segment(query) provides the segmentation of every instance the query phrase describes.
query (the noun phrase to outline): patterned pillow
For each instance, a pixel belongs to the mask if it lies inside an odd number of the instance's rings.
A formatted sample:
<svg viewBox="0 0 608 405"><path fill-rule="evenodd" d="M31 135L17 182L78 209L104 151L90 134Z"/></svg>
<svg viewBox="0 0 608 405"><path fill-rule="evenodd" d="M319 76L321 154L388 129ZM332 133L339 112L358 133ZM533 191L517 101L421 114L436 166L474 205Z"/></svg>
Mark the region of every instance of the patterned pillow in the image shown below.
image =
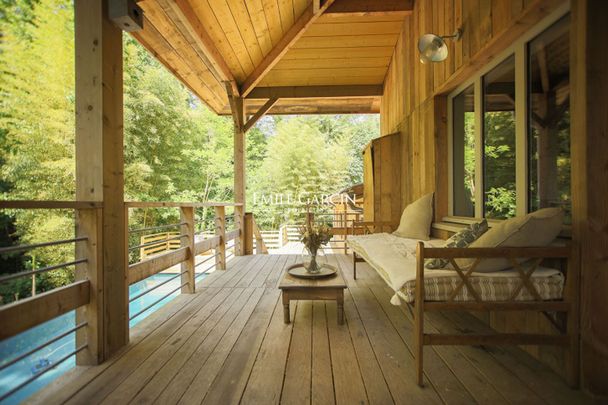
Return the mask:
<svg viewBox="0 0 608 405"><path fill-rule="evenodd" d="M445 243L444 247L449 248L455 247L460 248L466 247L477 239L488 230L488 224L486 219L485 219L478 223L474 223L451 236ZM440 269L445 267L450 262L446 259L437 258L433 259L429 259L424 266L429 269Z"/></svg>

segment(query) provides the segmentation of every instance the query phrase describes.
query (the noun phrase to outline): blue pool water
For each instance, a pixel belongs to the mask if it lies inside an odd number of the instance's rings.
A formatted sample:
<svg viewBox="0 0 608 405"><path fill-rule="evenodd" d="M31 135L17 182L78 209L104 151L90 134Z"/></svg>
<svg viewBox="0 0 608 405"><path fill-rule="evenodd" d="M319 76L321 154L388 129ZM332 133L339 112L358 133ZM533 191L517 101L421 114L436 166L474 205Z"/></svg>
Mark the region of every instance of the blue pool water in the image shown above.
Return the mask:
<svg viewBox="0 0 608 405"><path fill-rule="evenodd" d="M5 369L0 372L0 396L27 379L33 375L39 370L67 355L75 349L75 334L72 333ZM6 363L19 355L32 349L53 337L59 335L75 326L75 312L72 311L29 330L19 335L0 342L0 365ZM75 366L75 358L73 356L57 367L47 372L5 400L1 401L1 405L18 404L68 370ZM171 281L130 303L129 309L131 314L135 314L178 287L181 281L178 277ZM173 274L157 274L130 286L128 296L133 297L173 276ZM129 322L131 328L135 325L179 294L178 290ZM196 280L201 279L204 275Z"/></svg>

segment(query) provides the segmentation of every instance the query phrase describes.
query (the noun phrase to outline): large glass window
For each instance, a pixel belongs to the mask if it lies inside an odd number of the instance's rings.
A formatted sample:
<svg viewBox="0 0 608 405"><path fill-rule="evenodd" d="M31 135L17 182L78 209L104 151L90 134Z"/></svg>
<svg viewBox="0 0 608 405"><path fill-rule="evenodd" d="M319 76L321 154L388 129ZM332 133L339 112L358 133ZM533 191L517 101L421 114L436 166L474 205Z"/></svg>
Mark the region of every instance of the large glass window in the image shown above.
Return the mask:
<svg viewBox="0 0 608 405"><path fill-rule="evenodd" d="M459 216L464 216L471 217L475 216L475 123L474 100L474 86L472 85L452 99L453 123L453 140L452 144L453 158L453 214Z"/></svg>
<svg viewBox="0 0 608 405"><path fill-rule="evenodd" d="M540 208L560 206L566 210L566 221L570 222L570 157L569 74L569 18L567 15L529 43L528 76L528 93L529 109L528 113L529 185L529 210L533 211Z"/></svg>
<svg viewBox="0 0 608 405"><path fill-rule="evenodd" d="M506 218L514 216L516 211L516 175L515 142L516 137L515 122L515 57L511 56L489 72L483 78L483 117L484 163L484 213L487 218Z"/></svg>

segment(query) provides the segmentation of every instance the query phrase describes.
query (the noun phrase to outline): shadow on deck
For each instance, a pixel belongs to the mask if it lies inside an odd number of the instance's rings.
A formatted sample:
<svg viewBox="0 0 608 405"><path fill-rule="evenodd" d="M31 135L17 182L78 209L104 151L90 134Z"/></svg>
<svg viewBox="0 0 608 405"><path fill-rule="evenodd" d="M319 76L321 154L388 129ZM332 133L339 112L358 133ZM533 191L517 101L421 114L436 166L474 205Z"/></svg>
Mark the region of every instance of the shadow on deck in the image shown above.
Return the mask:
<svg viewBox="0 0 608 405"><path fill-rule="evenodd" d="M283 268L299 259L297 255L264 255L237 257L229 263L228 270L213 273L199 284L196 295L181 295L131 330L131 344L110 360L97 367L78 367L56 381L31 400L40 403L195 403L223 404L236 403L272 404L317 403L321 404L388 403L428 404L435 403L539 403L572 404L587 401L582 394L567 387L563 380L518 348L454 347L425 347L425 389L415 384L412 350L412 321L408 307L393 307L389 302L391 291L373 270L362 263L356 282L352 277L351 257L337 254L328 257L342 267L348 286L345 296L345 325L337 326L335 302L299 301L291 305L293 324L284 324L278 284ZM483 326L471 315L434 313L426 318L428 327L447 332L478 329Z"/></svg>

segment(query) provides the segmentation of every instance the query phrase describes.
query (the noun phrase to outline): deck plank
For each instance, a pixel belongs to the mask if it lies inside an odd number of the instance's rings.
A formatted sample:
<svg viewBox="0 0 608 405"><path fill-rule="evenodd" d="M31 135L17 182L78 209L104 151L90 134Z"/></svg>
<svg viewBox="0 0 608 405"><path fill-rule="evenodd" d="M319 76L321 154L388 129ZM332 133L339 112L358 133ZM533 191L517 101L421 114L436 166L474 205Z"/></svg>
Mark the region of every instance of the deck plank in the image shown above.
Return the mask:
<svg viewBox="0 0 608 405"><path fill-rule="evenodd" d="M312 337L312 381L311 398L312 404L325 405L330 405L335 403L334 390L328 335L328 327L326 315L326 307L324 301L313 301L313 308Z"/></svg>
<svg viewBox="0 0 608 405"><path fill-rule="evenodd" d="M311 398L311 350L312 336L311 332L312 328L312 301L298 301L297 307L293 321L293 329L291 342L286 367L281 399L281 403L297 405L298 404L310 404Z"/></svg>
<svg viewBox="0 0 608 405"><path fill-rule="evenodd" d="M194 316L151 355L135 370L116 387L105 399L102 403L110 404L119 403L126 403L135 397L139 392L155 375L159 370L165 368L167 364L176 354L181 347L183 347L195 333L199 336L208 333L216 323L217 315L224 308L218 308L221 306L229 306L231 302L230 297L231 289L224 289L217 294Z"/></svg>
<svg viewBox="0 0 608 405"><path fill-rule="evenodd" d="M211 331L197 347L187 360L176 372L157 398L156 402L162 404L177 403L188 388L190 384L202 367L233 322L239 314L253 293L253 289L244 289L236 301L221 318Z"/></svg>
<svg viewBox="0 0 608 405"><path fill-rule="evenodd" d="M265 290L263 296L253 312L221 369L213 381L209 391L203 400L203 404L237 404L240 400L252 368L274 312L282 312L282 306L279 299L279 291L274 290Z"/></svg>
<svg viewBox="0 0 608 405"><path fill-rule="evenodd" d="M99 403L172 404L177 403L242 404L334 404L444 403L449 404L488 403L591 403L578 391L572 390L552 371L518 348L503 348L439 346L425 348L425 388L415 385L412 350L412 314L406 306L392 306L389 302L392 292L377 273L364 263L358 264L358 281L352 278L352 257L341 254L328 256L329 262L340 267L349 287L345 292L345 324L337 325L336 303L332 301L294 301L291 306L292 324L284 324L278 283L286 267L300 259L298 254L235 257L226 270L214 272L199 283L195 294L181 295L147 318L132 330L132 342L110 360L97 367L79 367L51 384L51 388L34 396L29 403ZM464 332L486 328L479 320L465 313L436 313L427 317L427 331Z"/></svg>
<svg viewBox="0 0 608 405"><path fill-rule="evenodd" d="M326 303L326 309L327 321L330 343L331 360L336 403L341 404L365 404L369 403L354 348L350 339L350 334L348 330L348 318L344 325L337 325L337 306L334 301Z"/></svg>
<svg viewBox="0 0 608 405"><path fill-rule="evenodd" d="M371 404L385 404L394 402L391 395L364 327L358 312L354 304L350 291L345 291L345 297L344 310L349 329L351 339L353 344L368 397Z"/></svg>
<svg viewBox="0 0 608 405"><path fill-rule="evenodd" d="M293 327L293 323L287 324L284 323L282 310L282 303L280 303L281 310L274 313L266 335L259 351L242 399L242 404L278 404L280 400L284 376ZM298 301L294 301L291 306L291 314L290 319L294 319Z"/></svg>
<svg viewBox="0 0 608 405"><path fill-rule="evenodd" d="M428 382L430 382L446 404L469 404L475 402L473 397L458 379L452 371L452 369L446 366L443 360L437 353L434 348L429 347L425 347L424 351L425 361L425 374ZM395 306L390 303L392 291L386 284L384 287L372 287L372 292L376 297L391 322L402 338L411 354L413 351L414 343L413 340L413 319L410 312L403 306ZM429 325L424 329L428 332L434 332L434 330L429 330Z"/></svg>
<svg viewBox="0 0 608 405"><path fill-rule="evenodd" d="M230 327L216 346L211 354L204 363L179 401L180 404L199 404L209 390L214 379L226 360L237 340L263 295L264 289L252 289L254 290L250 298ZM259 305L266 305L270 297L270 301L275 298L267 294Z"/></svg>
<svg viewBox="0 0 608 405"><path fill-rule="evenodd" d="M351 292L377 358L393 397L396 403L442 403L436 391L419 387L415 382L414 363L413 357L381 308L375 297L368 288L350 288Z"/></svg>
<svg viewBox="0 0 608 405"><path fill-rule="evenodd" d="M168 322L164 324L153 333L137 345L125 355L121 356L102 373L87 384L66 402L76 404L88 403L91 404L99 403L108 395L141 364L145 361L152 352L170 338L180 327L188 322L200 309L200 307L207 304L219 290L214 290L214 293L200 294L193 300L189 306L179 313Z"/></svg>
<svg viewBox="0 0 608 405"><path fill-rule="evenodd" d="M233 291L230 289L225 289L229 294L222 306L215 311L212 316L206 319L185 341L174 354L172 358L162 367L156 373L136 395L133 400L133 403L145 404L150 403L157 399L179 371L205 340L210 333L215 329L220 321L233 307L238 298L245 292L245 290Z"/></svg>

